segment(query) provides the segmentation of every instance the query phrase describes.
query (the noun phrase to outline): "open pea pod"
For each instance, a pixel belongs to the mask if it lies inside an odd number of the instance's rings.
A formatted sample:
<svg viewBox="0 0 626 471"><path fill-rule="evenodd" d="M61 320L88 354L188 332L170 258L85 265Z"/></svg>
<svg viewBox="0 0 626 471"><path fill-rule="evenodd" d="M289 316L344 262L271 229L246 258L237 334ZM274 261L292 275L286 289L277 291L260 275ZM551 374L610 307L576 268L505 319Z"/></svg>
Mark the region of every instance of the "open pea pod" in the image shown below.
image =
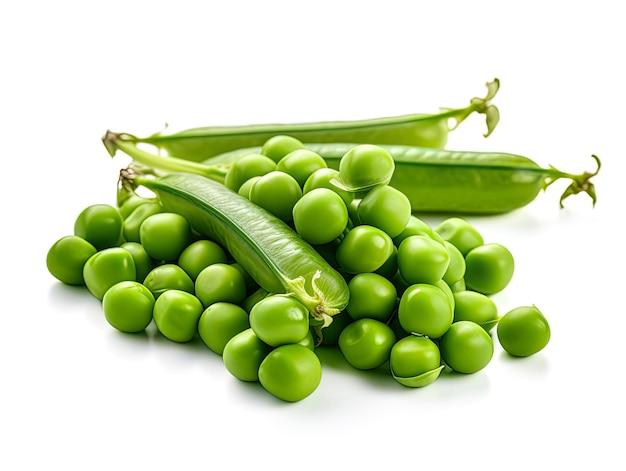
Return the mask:
<svg viewBox="0 0 626 471"><path fill-rule="evenodd" d="M395 380L399 383L407 387L416 388L423 387L428 385L434 382L439 376L445 365L443 365L437 368L419 375L412 377L400 377L395 375L392 370L392 375Z"/></svg>
<svg viewBox="0 0 626 471"><path fill-rule="evenodd" d="M499 121L499 113L497 107L491 103L499 88L500 83L497 78L486 84L487 92L485 96L472 98L468 106L457 108L442 108L439 113L420 113L397 116L358 120L243 125L239 126L215 126L195 128L169 134L161 132L145 137L139 137L128 134L128 138L137 143L151 144L168 155L192 161L201 161L219 154L244 147L260 146L269 138L279 134L288 135L307 142L351 142L375 144L397 144L439 148L445 147L449 132L455 129L467 118L474 113L484 114L486 118L486 137L493 131Z"/></svg>

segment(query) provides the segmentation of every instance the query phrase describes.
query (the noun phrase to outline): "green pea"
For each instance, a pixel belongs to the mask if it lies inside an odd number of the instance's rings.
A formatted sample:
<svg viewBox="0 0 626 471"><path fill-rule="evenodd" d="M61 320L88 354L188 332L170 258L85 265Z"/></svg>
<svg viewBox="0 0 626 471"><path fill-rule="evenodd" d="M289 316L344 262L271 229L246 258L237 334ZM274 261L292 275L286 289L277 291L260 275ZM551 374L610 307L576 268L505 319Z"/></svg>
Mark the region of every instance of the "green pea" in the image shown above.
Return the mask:
<svg viewBox="0 0 626 471"><path fill-rule="evenodd" d="M202 239L194 242L187 246L180 254L177 263L194 281L200 272L206 267L215 263L226 263L228 259L226 252L219 244L210 240Z"/></svg>
<svg viewBox="0 0 626 471"><path fill-rule="evenodd" d="M141 244L137 242L125 242L120 247L130 252L134 260L136 271L136 282L142 283L148 274L155 266L154 260L150 257Z"/></svg>
<svg viewBox="0 0 626 471"><path fill-rule="evenodd" d="M342 268L347 272L353 274L369 272L373 272L379 269L393 253L393 243L389 235L380 229L366 225L361 225L355 227L347 233L337 248L336 255L337 261Z"/></svg>
<svg viewBox="0 0 626 471"><path fill-rule="evenodd" d="M441 365L441 355L438 347L433 341L426 337L418 336L408 336L399 340L393 345L390 355L390 369L395 380L405 385L411 385L405 379L414 378L439 369ZM418 382L414 385L421 387L431 383L440 375L438 373L427 377L425 381Z"/></svg>
<svg viewBox="0 0 626 471"><path fill-rule="evenodd" d="M102 306L105 318L111 326L123 332L133 333L143 331L149 325L153 318L153 311L155 300L150 290L140 283L133 281L122 281L112 286L104 295L102 302Z"/></svg>
<svg viewBox="0 0 626 471"><path fill-rule="evenodd" d="M250 326L258 337L268 345L275 347L286 344L296 343L304 339L309 332L309 311L300 301L292 297L275 295L264 298L251 308L249 318Z"/></svg>
<svg viewBox="0 0 626 471"><path fill-rule="evenodd" d="M322 369L320 361L316 354L310 349L298 344L290 344L277 347L266 356L259 367L258 377L263 388L278 398L288 402L297 402L307 397L314 392L321 382Z"/></svg>
<svg viewBox="0 0 626 471"><path fill-rule="evenodd" d="M301 345L311 350L311 351L315 351L315 337L312 330L309 330L309 331L305 337L296 344Z"/></svg>
<svg viewBox="0 0 626 471"><path fill-rule="evenodd" d="M465 255L466 269L464 278L467 288L488 295L494 294L503 290L510 282L514 273L514 259L510 251L505 247L499 244L493 243L489 243L474 248Z"/></svg>
<svg viewBox="0 0 626 471"><path fill-rule="evenodd" d="M446 295L453 310L454 311L455 304L455 300L454 293L448 284L443 280L440 280L433 285L441 289Z"/></svg>
<svg viewBox="0 0 626 471"><path fill-rule="evenodd" d="M248 313L241 307L232 303L222 302L217 302L205 309L200 318L198 324L198 332L200 337L207 347L217 354L222 354L225 346L231 338L250 327Z"/></svg>
<svg viewBox="0 0 626 471"><path fill-rule="evenodd" d="M463 278L449 286L453 292L453 293L461 291L465 291L467 288L465 282Z"/></svg>
<svg viewBox="0 0 626 471"><path fill-rule="evenodd" d="M526 357L539 352L549 343L551 332L549 324L547 320L541 311L534 305L532 306L524 306L515 308L506 313L499 321L497 327L497 334L499 342L505 351L513 356Z"/></svg>
<svg viewBox="0 0 626 471"><path fill-rule="evenodd" d="M265 209L280 219L286 222L291 222L293 218L293 208L298 200L302 197L302 190L295 178L284 172L278 171L274 171L263 176L258 180L254 184L250 190L250 201Z"/></svg>
<svg viewBox="0 0 626 471"><path fill-rule="evenodd" d="M378 146L369 144L361 144L353 147L343 155L339 163L340 180L347 190L358 191L367 190L379 185L387 185L390 181L395 168L395 164L391 155L384 149Z"/></svg>
<svg viewBox="0 0 626 471"><path fill-rule="evenodd" d="M120 247L111 247L113 248L104 249L91 256L86 262L83 269L83 277L88 290L97 298L101 300L108 289L119 282L124 281L136 281L136 271L132 255L126 250Z"/></svg>
<svg viewBox="0 0 626 471"><path fill-rule="evenodd" d="M353 193L343 190L334 185L331 181L339 179L339 171L331 168L319 168L310 175L307 179L303 187L303 193L305 194L317 188L327 188L337 193L343 200L347 207L353 200L355 198Z"/></svg>
<svg viewBox="0 0 626 471"><path fill-rule="evenodd" d="M241 304L241 307L248 313L250 313L251 309L261 300L270 295L267 291L262 288L258 288L258 289L254 291L247 295L247 296Z"/></svg>
<svg viewBox="0 0 626 471"><path fill-rule="evenodd" d="M403 193L396 189L387 185L383 185L372 189L361 200L357 208L358 217L361 224L371 225L379 228L388 234L392 238L398 236L406 227L409 221L411 214L411 204L408 198Z"/></svg>
<svg viewBox="0 0 626 471"><path fill-rule="evenodd" d="M244 279L246 288L246 295L251 294L256 291L260 288L258 284L252 277L244 268L240 263L236 262L229 264L235 268L240 272Z"/></svg>
<svg viewBox="0 0 626 471"><path fill-rule="evenodd" d="M190 244L192 237L191 227L185 217L176 213L165 212L149 216L143 222L140 227L140 243L152 259L163 261L176 261L184 249Z"/></svg>
<svg viewBox="0 0 626 471"><path fill-rule="evenodd" d="M471 249L484 244L483 237L476 228L465 219L457 217L451 217L441 222L435 230L443 239L451 243L465 256Z"/></svg>
<svg viewBox="0 0 626 471"><path fill-rule="evenodd" d="M136 194L133 194L121 204L118 209L123 220L125 220L135 209L144 204L149 203L154 204L159 202L154 198L148 198L140 196Z"/></svg>
<svg viewBox="0 0 626 471"><path fill-rule="evenodd" d="M394 278L398 272L397 253L398 253L397 248L394 244L392 247L392 252L388 259L384 263L381 267L373 272L391 280Z"/></svg>
<svg viewBox="0 0 626 471"><path fill-rule="evenodd" d="M224 185L228 188L236 192L238 191L242 184L252 177L261 176L276 170L276 163L269 157L259 154L250 154L239 159L234 162L229 169L225 178Z"/></svg>
<svg viewBox="0 0 626 471"><path fill-rule="evenodd" d="M443 361L452 369L460 373L470 374L482 370L491 360L493 355L494 349L492 338L482 327L475 323L470 321L458 321L453 323L444 335L439 339L439 347Z"/></svg>
<svg viewBox="0 0 626 471"><path fill-rule="evenodd" d="M193 295L187 292L174 289L170 289L162 293L156 300L154 305L153 316L156 325L160 333L171 341L182 343L189 342L195 337L197 330L198 322L204 309L200 300Z"/></svg>
<svg viewBox="0 0 626 471"><path fill-rule="evenodd" d="M260 176L256 176L250 178L243 183L239 188L237 192L239 195L244 197L249 200L250 200L250 193L252 186L262 177Z"/></svg>
<svg viewBox="0 0 626 471"><path fill-rule="evenodd" d="M354 197L352 201L348 205L348 210L349 218L351 222L353 227L355 226L362 225L358 215L358 207L362 199Z"/></svg>
<svg viewBox="0 0 626 471"><path fill-rule="evenodd" d="M433 284L442 279L449 266L450 260L450 256L446 247L426 236L416 235L408 237L401 242L398 248L397 262L399 271L403 279L409 284L422 283L426 283Z"/></svg>
<svg viewBox="0 0 626 471"><path fill-rule="evenodd" d="M398 311L399 322L404 330L408 332L427 336L431 338L439 338L446 332L453 322L453 309L448 296L443 290L436 286L429 284L415 284L408 287L404 292L400 300Z"/></svg>
<svg viewBox="0 0 626 471"><path fill-rule="evenodd" d="M81 237L89 242L98 250L113 247L119 245L122 234L122 218L118 209L112 206L105 204L95 204L84 209L78 216L74 225L74 235Z"/></svg>
<svg viewBox="0 0 626 471"><path fill-rule="evenodd" d="M83 270L84 266L88 259L96 253L97 249L90 243L81 237L73 235L63 237L55 242L48 251L46 258L46 263L48 270L55 278L64 283L70 285L84 285Z"/></svg>
<svg viewBox="0 0 626 471"><path fill-rule="evenodd" d="M467 320L472 321L478 324L488 332L497 324L499 318L497 306L493 300L487 296L473 291L463 290L452 293L455 299L454 316L454 321Z"/></svg>
<svg viewBox="0 0 626 471"><path fill-rule="evenodd" d="M447 241L444 241L444 245L449 254L449 262L448 267L442 277L445 282L449 285L453 285L464 277L466 268L465 258L461 252L451 243Z"/></svg>
<svg viewBox="0 0 626 471"><path fill-rule="evenodd" d="M169 263L157 266L151 270L145 278L143 283L153 294L155 298L159 298L164 293L169 290L174 289L193 294L195 289L194 282L186 272L182 268L177 265Z"/></svg>
<svg viewBox="0 0 626 471"><path fill-rule="evenodd" d="M262 154L270 158L277 163L285 156L291 152L299 149L303 149L304 147L303 143L299 140L293 137L286 135L277 135L266 140L261 149L261 154Z"/></svg>
<svg viewBox="0 0 626 471"><path fill-rule="evenodd" d="M312 151L305 149L296 149L283 157L276 165L276 170L284 172L292 176L298 183L301 188L305 185L306 181L316 170L327 167L325 160L318 154Z"/></svg>
<svg viewBox="0 0 626 471"><path fill-rule="evenodd" d="M339 237L347 227L348 219L348 211L346 205L339 195L330 189L318 188L305 193L296 203L293 208L293 222L297 233L305 240L311 244L320 245L328 243Z"/></svg>
<svg viewBox="0 0 626 471"><path fill-rule="evenodd" d="M397 290L391 281L380 275L373 273L361 273L356 275L349 281L348 286L350 293L349 302L346 309L352 319L371 318L384 322L389 320L397 305Z"/></svg>
<svg viewBox="0 0 626 471"><path fill-rule="evenodd" d="M228 341L223 350L222 357L223 362L226 368L233 376L242 381L254 382L259 380L259 369L262 362L268 354L272 351L272 347L266 344L259 339L251 328L249 328L236 335Z"/></svg>
<svg viewBox="0 0 626 471"><path fill-rule="evenodd" d="M195 282L195 291L196 295L201 301L205 308L216 302L229 302L235 304L239 304L243 302L246 296L246 283L244 277L238 269L228 264L222 263L217 263L208 266L201 271L198 275Z"/></svg>
<svg viewBox="0 0 626 471"><path fill-rule="evenodd" d="M164 210L161 205L157 203L145 203L135 208L123 221L123 236L126 241L131 242L140 242L140 228L143 223L149 216L160 213Z"/></svg>
<svg viewBox="0 0 626 471"><path fill-rule="evenodd" d="M444 243L443 242L438 235L426 222L414 215L411 215L405 227L402 232L393 238L394 243L397 247L405 239L410 236L417 235L424 235L438 242Z"/></svg>
<svg viewBox="0 0 626 471"><path fill-rule="evenodd" d="M396 341L396 336L392 329L384 323L374 319L366 318L362 318L349 324L344 328L339 337L338 342L339 347L347 362L355 368L365 370L377 368L389 360L391 350Z"/></svg>

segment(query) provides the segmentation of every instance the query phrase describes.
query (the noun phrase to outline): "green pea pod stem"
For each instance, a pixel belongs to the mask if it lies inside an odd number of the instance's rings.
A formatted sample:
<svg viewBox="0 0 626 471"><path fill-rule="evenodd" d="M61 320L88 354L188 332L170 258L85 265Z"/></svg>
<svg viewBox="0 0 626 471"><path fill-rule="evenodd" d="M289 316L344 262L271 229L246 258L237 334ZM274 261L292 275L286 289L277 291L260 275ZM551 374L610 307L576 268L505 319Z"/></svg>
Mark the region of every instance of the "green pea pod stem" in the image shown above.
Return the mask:
<svg viewBox="0 0 626 471"><path fill-rule="evenodd" d="M138 137L128 134L127 138L139 143L150 144L168 155L194 161L202 161L219 154L243 147L261 146L268 138L279 134L288 135L307 142L352 142L378 144L397 144L439 148L445 147L448 139L448 133L457 127L473 113L485 114L487 130L484 137L491 134L498 123L499 115L497 107L491 103L501 84L497 78L486 84L487 90L486 96L472 98L469 105L461 108L445 108L434 114L422 113L362 120L297 123L260 124L253 125L200 127L169 134L158 133L145 137Z"/></svg>
<svg viewBox="0 0 626 471"><path fill-rule="evenodd" d="M203 176L185 173L171 173L158 177L138 175L131 170L125 169L121 172L120 185L140 185L154 192L158 197L165 210L180 214L185 217L196 231L223 245L233 257L263 289L271 293L293 295L309 309L312 316L312 325L320 330L331 322L332 316L344 309L348 302L349 292L345 279L324 260L321 255L278 218L217 182Z"/></svg>

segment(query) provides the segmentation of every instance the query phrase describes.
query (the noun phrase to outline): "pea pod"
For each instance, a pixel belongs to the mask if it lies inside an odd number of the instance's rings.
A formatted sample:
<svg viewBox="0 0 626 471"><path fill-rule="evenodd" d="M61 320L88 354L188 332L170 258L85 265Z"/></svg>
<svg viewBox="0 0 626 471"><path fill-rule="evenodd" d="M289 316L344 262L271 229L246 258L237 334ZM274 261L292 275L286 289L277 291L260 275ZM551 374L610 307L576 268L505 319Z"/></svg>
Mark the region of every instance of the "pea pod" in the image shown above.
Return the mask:
<svg viewBox="0 0 626 471"><path fill-rule="evenodd" d="M320 329L330 323L332 316L344 309L348 301L349 291L344 278L327 263L318 253L283 222L268 212L220 184L202 176L183 173L172 173L159 177L138 176L124 169L121 180L123 185L141 185L156 193L165 210L183 215L196 231L223 245L235 259L263 289L271 293L283 293L293 295L306 305Z"/></svg>
<svg viewBox="0 0 626 471"><path fill-rule="evenodd" d="M551 166L544 168L529 158L511 153L458 151L398 145L382 145L393 157L396 168L389 184L409 197L413 212L428 212L482 214L493 214L509 212L527 205L537 197L540 192L559 179L569 179L571 182L560 197L560 207L568 196L584 192L591 196L594 206L596 202L595 185L590 181L599 171L601 163L597 156L591 155L597 166L595 171L576 174L561 171ZM338 169L340 160L345 153L357 144L351 143L305 143L305 147L322 156L330 168ZM257 146L228 152L205 161L204 165L226 167L244 155L261 150Z"/></svg>
<svg viewBox="0 0 626 471"><path fill-rule="evenodd" d="M362 120L310 122L306 123L264 124L237 126L218 126L194 128L170 134L157 133L146 137L138 137L128 134L127 138L137 143L146 143L155 146L169 155L188 160L201 161L219 154L243 147L259 146L272 136L280 134L288 135L307 142L353 142L377 144L397 144L439 148L445 147L449 131L453 130L471 114L480 113L485 115L487 130L485 136L489 136L499 121L499 111L491 102L499 88L499 79L487 83L487 93L485 97L473 97L468 106L454 109L446 108L435 114L413 114Z"/></svg>

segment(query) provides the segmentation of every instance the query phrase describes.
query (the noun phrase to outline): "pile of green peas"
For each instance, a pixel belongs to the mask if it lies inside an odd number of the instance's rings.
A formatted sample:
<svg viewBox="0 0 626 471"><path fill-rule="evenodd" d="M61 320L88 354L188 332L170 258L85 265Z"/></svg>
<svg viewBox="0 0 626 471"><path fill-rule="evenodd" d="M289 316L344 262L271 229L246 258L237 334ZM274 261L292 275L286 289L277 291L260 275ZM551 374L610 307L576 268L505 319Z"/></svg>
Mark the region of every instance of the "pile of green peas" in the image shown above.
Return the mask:
<svg viewBox="0 0 626 471"><path fill-rule="evenodd" d="M405 387L421 387L431 384L446 370L469 374L482 370L491 361L494 351L493 329L503 349L513 356L528 356L543 350L550 338L550 326L536 306L521 306L501 316L491 296L505 289L514 275L514 258L504 245L486 242L478 230L465 219L451 216L434 228L413 214L407 196L388 185L394 170L393 158L382 148L371 145L356 145L342 159L338 170L329 168L323 158L290 136L275 136L267 141L259 154L251 154L234 162L223 184L281 219L313 247L346 279L350 296L348 305L316 338L307 308L294 297L264 292L222 246L196 233L183 216L165 211L156 198L133 195L117 207L100 203L85 208L75 219L74 233L58 240L48 249L47 270L62 283L85 286L101 302L105 319L113 327L125 333L143 332L152 322L165 338L182 344L199 337L210 350L221 356L226 369L239 380L259 382L265 390L285 401L296 402L312 394L321 382L322 368L317 348L337 348L351 366L362 371L387 367L392 378Z"/></svg>

